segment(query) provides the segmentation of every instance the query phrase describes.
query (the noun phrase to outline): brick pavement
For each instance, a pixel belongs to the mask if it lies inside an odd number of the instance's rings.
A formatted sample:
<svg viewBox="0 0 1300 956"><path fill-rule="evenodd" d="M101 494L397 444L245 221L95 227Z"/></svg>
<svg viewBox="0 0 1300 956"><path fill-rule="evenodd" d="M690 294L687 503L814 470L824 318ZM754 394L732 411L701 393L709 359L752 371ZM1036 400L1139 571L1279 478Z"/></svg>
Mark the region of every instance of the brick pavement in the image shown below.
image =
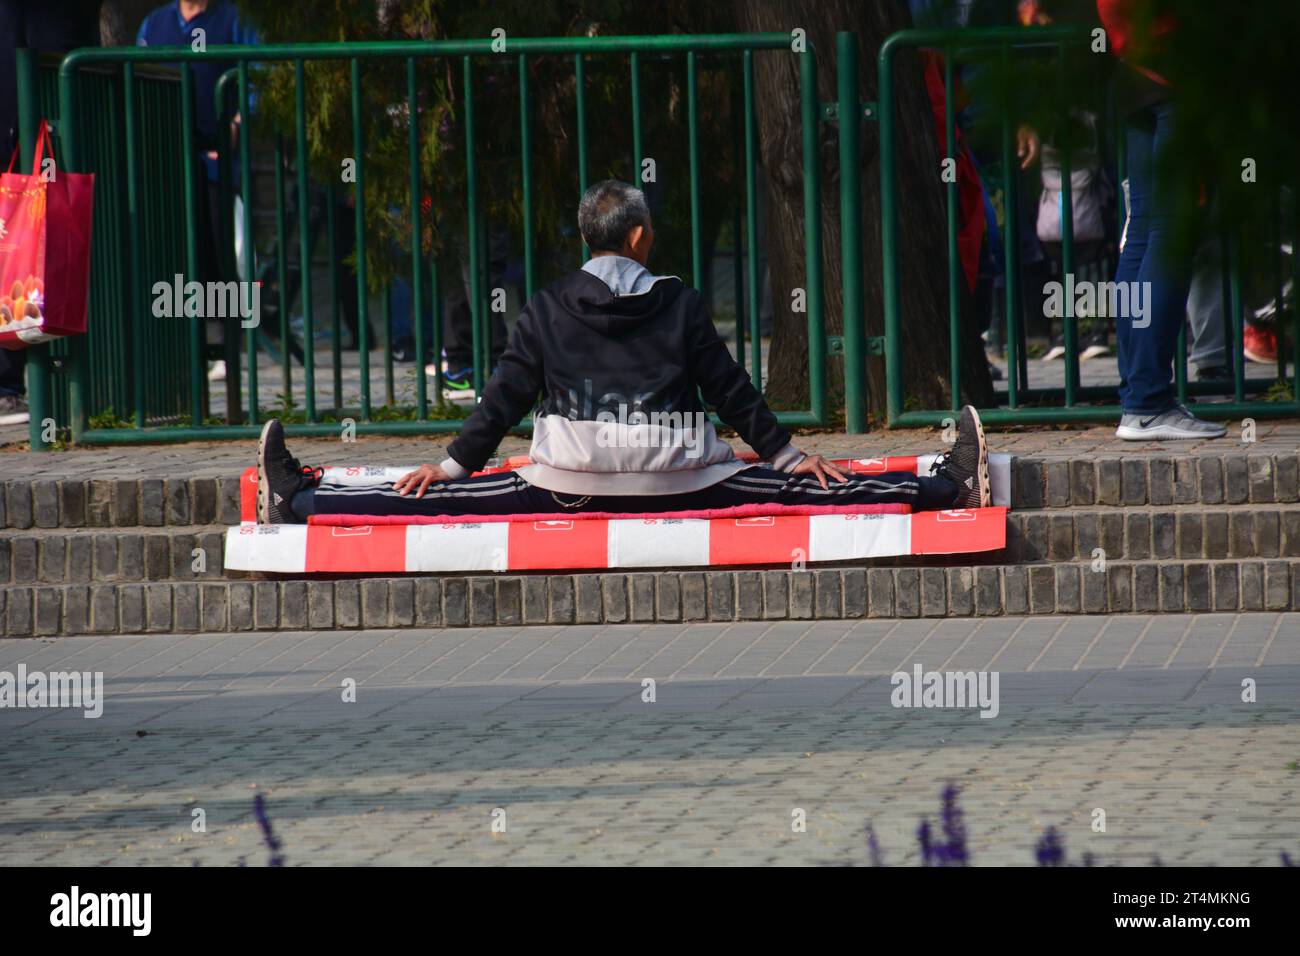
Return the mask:
<svg viewBox="0 0 1300 956"><path fill-rule="evenodd" d="M0 709L0 825L7 863L260 865L266 859L251 814L252 792L263 790L290 863L862 863L864 822L872 819L888 863L914 863L917 815L936 812L938 791L947 779L961 784L975 863L1029 863L1037 837L1048 824L1061 828L1073 857L1089 850L1103 863L1275 864L1279 850L1300 850L1295 733L1300 714L1300 615L1293 613L593 626L80 638L0 642L0 668L103 670L109 696L98 721L68 711ZM888 674L919 662L928 669L994 669L1001 673L999 717L985 720L972 710L892 708ZM1258 681L1258 703L1241 703L1241 680ZM1091 832L1091 813L1099 806L1107 812L1107 833ZM207 813L207 834L190 832L194 807ZM342 679L357 680L357 702L341 701ZM790 831L794 808L807 812L807 833ZM644 677L657 680L655 703L642 702ZM506 833L490 832L495 808L506 811Z"/></svg>

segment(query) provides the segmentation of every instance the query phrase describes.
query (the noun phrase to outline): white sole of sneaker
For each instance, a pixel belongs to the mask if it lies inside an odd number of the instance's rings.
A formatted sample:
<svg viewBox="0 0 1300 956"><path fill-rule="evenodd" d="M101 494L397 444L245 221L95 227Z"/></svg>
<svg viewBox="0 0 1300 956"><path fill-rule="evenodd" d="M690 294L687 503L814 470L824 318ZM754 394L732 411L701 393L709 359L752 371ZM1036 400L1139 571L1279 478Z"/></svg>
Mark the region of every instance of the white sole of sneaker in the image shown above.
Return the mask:
<svg viewBox="0 0 1300 956"><path fill-rule="evenodd" d="M267 433L271 423L268 421L264 426L259 437L257 459L257 473L256 520L258 524L268 524L269 506L269 480L266 472L264 452Z"/></svg>
<svg viewBox="0 0 1300 956"><path fill-rule="evenodd" d="M977 410L972 407L971 412L976 430L980 452L977 470L977 479L979 486L980 508L991 507L991 480L987 446L981 420Z"/></svg>
<svg viewBox="0 0 1300 956"><path fill-rule="evenodd" d="M0 426L4 426L26 424L30 421L30 417L29 413L15 413L13 414L0 416Z"/></svg>
<svg viewBox="0 0 1300 956"><path fill-rule="evenodd" d="M1132 441L1154 441L1214 439L1226 436L1226 429L1211 433L1201 432L1190 432L1170 426L1163 426L1147 428L1138 428L1120 425L1116 431L1116 436L1121 439Z"/></svg>
<svg viewBox="0 0 1300 956"><path fill-rule="evenodd" d="M1101 345L1090 345L1080 353L1080 361L1086 361L1109 354L1110 350L1107 346Z"/></svg>

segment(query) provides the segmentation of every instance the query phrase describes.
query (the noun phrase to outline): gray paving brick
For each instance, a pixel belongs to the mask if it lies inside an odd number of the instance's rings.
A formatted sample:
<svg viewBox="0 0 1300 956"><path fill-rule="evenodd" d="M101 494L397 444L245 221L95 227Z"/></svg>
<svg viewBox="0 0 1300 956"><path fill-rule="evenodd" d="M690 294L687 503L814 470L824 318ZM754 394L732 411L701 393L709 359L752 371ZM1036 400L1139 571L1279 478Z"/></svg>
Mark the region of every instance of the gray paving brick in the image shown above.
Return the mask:
<svg viewBox="0 0 1300 956"><path fill-rule="evenodd" d="M949 599L949 615L964 616L971 615L974 611L974 576L970 568L960 567L947 569L947 579Z"/></svg>
<svg viewBox="0 0 1300 956"><path fill-rule="evenodd" d="M894 587L892 570L887 568L870 568L867 573L868 591L868 616L873 617L895 617Z"/></svg>
<svg viewBox="0 0 1300 956"><path fill-rule="evenodd" d="M842 596L840 575L837 570L826 569L814 572L815 597L816 617L839 619L842 615Z"/></svg>
<svg viewBox="0 0 1300 956"><path fill-rule="evenodd" d="M931 567L921 569L921 612L923 617L942 617L947 615L947 585L946 576L942 568Z"/></svg>
<svg viewBox="0 0 1300 956"><path fill-rule="evenodd" d="M704 574L700 572L683 572L679 577L682 615L681 620L686 621L701 621L707 619L707 588Z"/></svg>
<svg viewBox="0 0 1300 956"><path fill-rule="evenodd" d="M334 584L334 612L337 627L360 627L362 616L360 580L336 580ZM456 613L456 620L447 620L447 626L464 625L467 621L467 585L464 577L442 581L441 591L446 595L455 590L456 598L448 597L448 614Z"/></svg>
<svg viewBox="0 0 1300 956"><path fill-rule="evenodd" d="M757 571L739 571L734 574L737 605L737 618L741 620L760 620L763 616L763 583L761 573ZM653 578L651 577L650 590L653 595Z"/></svg>
<svg viewBox="0 0 1300 956"><path fill-rule="evenodd" d="M603 621L610 623L621 623L628 620L627 577L622 574L605 574L600 576L603 612ZM710 575L710 592L714 591L716 577L726 577L725 585L728 592L730 591L730 581L725 572L715 572ZM720 608L727 609L724 602L719 595L717 602ZM715 594L711 592L710 597L714 598Z"/></svg>
<svg viewBox="0 0 1300 956"><path fill-rule="evenodd" d="M469 624L473 626L484 626L496 623L495 578L484 576L469 577ZM371 614L369 596L363 584L363 620ZM383 620L387 621L387 607L383 611ZM377 617L379 613L377 608L374 613ZM384 595L386 605L386 589Z"/></svg>
<svg viewBox="0 0 1300 956"><path fill-rule="evenodd" d="M914 618L921 615L920 575L918 569L912 568L898 568L894 574L895 612L899 617L908 618ZM846 604L848 599L846 594Z"/></svg>
<svg viewBox="0 0 1300 956"><path fill-rule="evenodd" d="M770 570L763 572L764 606L764 619L783 619L789 616L789 572L783 571Z"/></svg>
<svg viewBox="0 0 1300 956"><path fill-rule="evenodd" d="M867 618L867 568L857 567L846 567L841 577L844 582L844 618ZM920 612L920 572L917 571L909 586L914 588L918 615ZM900 580L898 587L905 587L904 581Z"/></svg>

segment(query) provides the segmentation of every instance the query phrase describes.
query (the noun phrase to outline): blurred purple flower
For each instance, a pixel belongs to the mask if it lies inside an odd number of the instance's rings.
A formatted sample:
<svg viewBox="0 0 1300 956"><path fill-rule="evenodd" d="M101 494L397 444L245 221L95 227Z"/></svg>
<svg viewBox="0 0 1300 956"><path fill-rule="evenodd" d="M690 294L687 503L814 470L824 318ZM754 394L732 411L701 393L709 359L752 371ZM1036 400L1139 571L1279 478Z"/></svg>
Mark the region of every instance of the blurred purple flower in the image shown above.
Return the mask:
<svg viewBox="0 0 1300 956"><path fill-rule="evenodd" d="M935 854L934 849L931 843L931 829L928 819L923 817L917 831L917 838L920 845L922 861L922 866L929 866Z"/></svg>
<svg viewBox="0 0 1300 956"><path fill-rule="evenodd" d="M1065 862L1065 851L1063 843L1059 834L1055 827L1049 827L1039 840L1035 850L1036 858L1039 866L1062 866Z"/></svg>
<svg viewBox="0 0 1300 956"><path fill-rule="evenodd" d="M867 844L869 856L869 865L873 867L879 867L884 866L882 856L876 834L869 820L866 827L867 833Z"/></svg>
<svg viewBox="0 0 1300 956"><path fill-rule="evenodd" d="M284 858L280 851L282 844L274 834L272 827L266 812L263 794L259 792L254 797L254 813L263 836L264 841L271 852L268 865L272 867L278 867L283 866Z"/></svg>
<svg viewBox="0 0 1300 956"><path fill-rule="evenodd" d="M958 787L950 783L943 789L941 797L941 814L945 843L939 850L940 865L950 865L963 866L967 864L969 857L966 842L967 836L962 813L957 804Z"/></svg>

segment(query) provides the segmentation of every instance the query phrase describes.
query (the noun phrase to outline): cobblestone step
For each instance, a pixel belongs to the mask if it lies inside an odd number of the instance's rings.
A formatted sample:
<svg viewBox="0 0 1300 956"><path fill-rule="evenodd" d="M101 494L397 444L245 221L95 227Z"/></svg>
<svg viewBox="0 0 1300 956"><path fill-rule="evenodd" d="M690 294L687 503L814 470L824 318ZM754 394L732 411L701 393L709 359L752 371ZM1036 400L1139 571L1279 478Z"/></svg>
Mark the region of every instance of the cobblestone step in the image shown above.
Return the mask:
<svg viewBox="0 0 1300 956"><path fill-rule="evenodd" d="M210 632L286 629L445 627L539 624L995 616L1005 614L1065 614L1300 610L1300 559L1108 562L1100 571L1080 562L948 567L824 569L804 572L747 570L541 575L504 575L264 581L213 581L10 586L0 590L0 609L6 637L95 633Z"/></svg>
<svg viewBox="0 0 1300 956"><path fill-rule="evenodd" d="M1300 457L1294 449L1278 450L1276 444L1258 452L1241 451L1251 446L1225 445L1223 451L1202 449L1194 454L1136 452L1130 455L1069 455L1067 441L1060 456L1039 453L1015 457L1012 463L1012 507L1019 510L1093 505L1120 506L1195 504L1288 503L1300 501ZM6 477L0 485L0 528L111 527L151 527L238 523L239 515L237 469L223 476L91 478L58 475L60 459L49 458L49 473L41 477Z"/></svg>
<svg viewBox="0 0 1300 956"><path fill-rule="evenodd" d="M1115 507L1097 506L1011 512L1008 517L1008 547L1002 551L929 557L905 556L873 562L874 567L991 565L1046 561L1093 562L1102 552L1107 560L1202 559L1300 557L1300 504L1209 505ZM223 569L225 525L83 529L58 528L0 532L0 585L233 580L252 580L261 575Z"/></svg>
<svg viewBox="0 0 1300 956"><path fill-rule="evenodd" d="M0 532L0 586L15 584L44 584L116 582L214 580L228 577L223 568L225 525L201 525L153 529L140 527L97 529L34 529ZM230 577L242 579L249 575L230 571Z"/></svg>

